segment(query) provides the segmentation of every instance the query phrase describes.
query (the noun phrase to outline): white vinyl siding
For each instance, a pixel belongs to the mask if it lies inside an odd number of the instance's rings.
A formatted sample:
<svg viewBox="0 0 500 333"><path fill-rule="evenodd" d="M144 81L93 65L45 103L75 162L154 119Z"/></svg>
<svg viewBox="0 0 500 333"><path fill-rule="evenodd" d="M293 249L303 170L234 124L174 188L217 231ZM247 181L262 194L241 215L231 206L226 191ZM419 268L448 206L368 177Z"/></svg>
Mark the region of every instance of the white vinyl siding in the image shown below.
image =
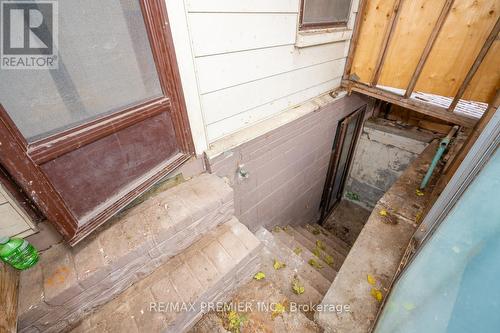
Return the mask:
<svg viewBox="0 0 500 333"><path fill-rule="evenodd" d="M17 203L4 188L0 184L0 236L10 236L24 237L34 233L35 229L30 219L24 211L19 207Z"/></svg>
<svg viewBox="0 0 500 333"><path fill-rule="evenodd" d="M204 124L208 143L293 107L319 95L339 87L349 44L348 38L338 41L307 47L297 48L298 19L300 0L237 0L184 0L187 25L184 29L188 30L191 44L192 62L196 76L197 101ZM173 31L184 28L172 26Z"/></svg>

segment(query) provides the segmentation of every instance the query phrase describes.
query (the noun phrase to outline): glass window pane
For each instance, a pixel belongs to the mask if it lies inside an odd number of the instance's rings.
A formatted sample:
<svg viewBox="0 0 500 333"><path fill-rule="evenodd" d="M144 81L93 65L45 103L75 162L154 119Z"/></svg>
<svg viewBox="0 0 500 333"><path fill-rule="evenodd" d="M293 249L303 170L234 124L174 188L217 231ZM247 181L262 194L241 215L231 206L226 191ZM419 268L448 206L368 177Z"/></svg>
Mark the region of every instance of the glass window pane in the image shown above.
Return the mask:
<svg viewBox="0 0 500 333"><path fill-rule="evenodd" d="M139 0L104 1L100 0L66 0L58 2L59 37L58 42L58 69L0 69L0 101L28 141L32 141L88 121L97 117L108 114L162 95L162 92L141 11Z"/></svg>
<svg viewBox="0 0 500 333"><path fill-rule="evenodd" d="M435 333L444 332L454 333L469 332L499 332L500 328L500 284L498 283L500 274L500 210L498 191L500 184L500 150L497 150L479 174L472 182L402 275L395 285L382 313L375 332Z"/></svg>
<svg viewBox="0 0 500 333"><path fill-rule="evenodd" d="M303 18L302 21L303 24L313 24L336 23L348 22L351 0L304 0Z"/></svg>

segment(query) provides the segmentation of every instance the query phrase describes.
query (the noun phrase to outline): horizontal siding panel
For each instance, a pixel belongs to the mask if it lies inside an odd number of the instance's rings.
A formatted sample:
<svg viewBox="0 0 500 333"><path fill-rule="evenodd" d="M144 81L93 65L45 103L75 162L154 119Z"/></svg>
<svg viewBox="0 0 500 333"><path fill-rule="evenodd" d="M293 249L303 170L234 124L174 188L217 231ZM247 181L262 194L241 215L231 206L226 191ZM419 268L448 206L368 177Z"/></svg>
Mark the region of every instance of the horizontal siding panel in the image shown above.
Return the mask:
<svg viewBox="0 0 500 333"><path fill-rule="evenodd" d="M299 104L305 101L315 97L321 94L339 87L341 82L341 77L325 82L288 96L282 98L273 102L237 115L207 126L207 135L210 142L237 131L243 128L277 114L291 107Z"/></svg>
<svg viewBox="0 0 500 333"><path fill-rule="evenodd" d="M13 236L26 231L30 229L30 227L12 206L8 203L0 205L0 235Z"/></svg>
<svg viewBox="0 0 500 333"><path fill-rule="evenodd" d="M186 0L186 5L188 12L293 12L297 13L299 8L299 0Z"/></svg>
<svg viewBox="0 0 500 333"><path fill-rule="evenodd" d="M250 110L279 99L296 93L318 84L325 82L342 75L345 58L305 68L300 69L275 76L211 93L202 96L202 106L207 124L211 124L240 113Z"/></svg>
<svg viewBox="0 0 500 333"><path fill-rule="evenodd" d="M337 59L344 57L346 41L299 49L292 45L288 45L276 47L210 56L206 57L197 58L196 63L200 93L206 93L225 88L290 71Z"/></svg>
<svg viewBox="0 0 500 333"><path fill-rule="evenodd" d="M295 39L297 20L297 14L288 14L222 13L192 13L188 15L191 32L191 35L195 56L203 56L269 47L296 43Z"/></svg>

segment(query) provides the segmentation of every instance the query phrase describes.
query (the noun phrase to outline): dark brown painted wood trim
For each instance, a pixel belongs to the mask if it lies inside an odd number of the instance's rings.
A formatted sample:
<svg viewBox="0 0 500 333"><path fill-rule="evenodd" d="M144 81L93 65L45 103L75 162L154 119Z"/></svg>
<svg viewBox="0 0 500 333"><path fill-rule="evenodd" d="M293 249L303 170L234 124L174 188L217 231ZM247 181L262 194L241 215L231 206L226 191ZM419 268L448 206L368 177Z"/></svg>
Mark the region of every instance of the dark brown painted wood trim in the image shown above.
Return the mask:
<svg viewBox="0 0 500 333"><path fill-rule="evenodd" d="M43 214L53 223L55 227L66 239L70 239L74 234L77 227L76 220L58 193L51 184L38 165L37 165L26 155L27 145L21 141L22 136L20 132L14 124L4 108L0 104L0 161L4 167L23 189L31 198Z"/></svg>
<svg viewBox="0 0 500 333"><path fill-rule="evenodd" d="M495 25L491 31L483 46L466 76L453 100L448 109L448 111L453 112L466 90L470 82L473 78L487 54L493 43L497 38L500 31L500 18L498 18Z"/></svg>
<svg viewBox="0 0 500 333"><path fill-rule="evenodd" d="M81 126L33 143L28 146L28 154L33 161L38 164L43 164L64 154L84 146L139 122L163 112L171 112L169 99L165 97L161 97L149 102L130 108L109 116L98 119Z"/></svg>
<svg viewBox="0 0 500 333"><path fill-rule="evenodd" d="M69 245L74 246L98 227L107 221L118 212L116 211L123 208L149 189L153 185L192 157L192 156L188 154L179 153L163 163L160 169L155 168L149 177L147 177L136 186L135 186L123 191L127 193L111 205L96 215L88 219L88 223L86 223L77 229L75 237L69 240Z"/></svg>
<svg viewBox="0 0 500 333"><path fill-rule="evenodd" d="M354 55L357 45L359 39L360 29L367 3L368 0L360 0L358 7L358 12L357 12L352 36L344 70L343 79L345 80L349 79L349 74L350 76L353 63Z"/></svg>
<svg viewBox="0 0 500 333"><path fill-rule="evenodd" d="M382 43L381 51L379 53L371 81L370 81L372 86L376 86L379 80L381 73L390 44L401 12L401 8L405 0L395 0L393 8L389 19L389 23L385 32L384 37Z"/></svg>
<svg viewBox="0 0 500 333"><path fill-rule="evenodd" d="M447 112L446 108L436 106L420 101L412 99L405 99L404 97L388 91L383 90L379 88L369 86L358 82L343 79L342 84L349 91L354 91L401 106L418 112L462 126L470 128L476 124L477 119L467 117L453 113Z"/></svg>
<svg viewBox="0 0 500 333"><path fill-rule="evenodd" d="M182 89L182 85L178 68L168 17L166 6L164 0L141 0L141 5L147 28L148 34L153 51L153 54L164 93L169 96L173 111L171 114L175 131L183 152L193 154L195 150L188 119L185 101Z"/></svg>
<svg viewBox="0 0 500 333"><path fill-rule="evenodd" d="M43 215L36 206L29 198L26 194L15 182L2 165L0 165L0 182L3 186L15 200L23 209L33 222L39 222L43 220Z"/></svg>
<svg viewBox="0 0 500 333"><path fill-rule="evenodd" d="M326 28L345 27L347 26L349 19L349 17L348 17L346 21L334 22L311 23L303 23L303 14L304 10L305 0L301 0L300 4L299 15L299 30L305 30ZM350 8L349 10L349 15L350 17ZM352 0L351 1L351 5L349 6L352 6Z"/></svg>
<svg viewBox="0 0 500 333"><path fill-rule="evenodd" d="M436 41L439 34L454 3L454 0L447 0L444 5L442 10L431 33L417 65L413 74L410 80L403 98L409 98L413 92L414 89L422 71Z"/></svg>

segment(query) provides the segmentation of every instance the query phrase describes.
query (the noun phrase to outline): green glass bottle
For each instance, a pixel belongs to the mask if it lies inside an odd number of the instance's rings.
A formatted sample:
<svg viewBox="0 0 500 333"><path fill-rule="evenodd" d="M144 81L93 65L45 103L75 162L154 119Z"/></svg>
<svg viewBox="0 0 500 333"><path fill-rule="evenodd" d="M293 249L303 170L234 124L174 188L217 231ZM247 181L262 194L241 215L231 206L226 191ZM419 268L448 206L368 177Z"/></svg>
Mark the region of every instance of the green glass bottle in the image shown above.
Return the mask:
<svg viewBox="0 0 500 333"><path fill-rule="evenodd" d="M25 240L18 238L0 237L0 258L5 262L17 269L22 270L28 269L37 263L39 258L37 250L30 243Z"/></svg>

